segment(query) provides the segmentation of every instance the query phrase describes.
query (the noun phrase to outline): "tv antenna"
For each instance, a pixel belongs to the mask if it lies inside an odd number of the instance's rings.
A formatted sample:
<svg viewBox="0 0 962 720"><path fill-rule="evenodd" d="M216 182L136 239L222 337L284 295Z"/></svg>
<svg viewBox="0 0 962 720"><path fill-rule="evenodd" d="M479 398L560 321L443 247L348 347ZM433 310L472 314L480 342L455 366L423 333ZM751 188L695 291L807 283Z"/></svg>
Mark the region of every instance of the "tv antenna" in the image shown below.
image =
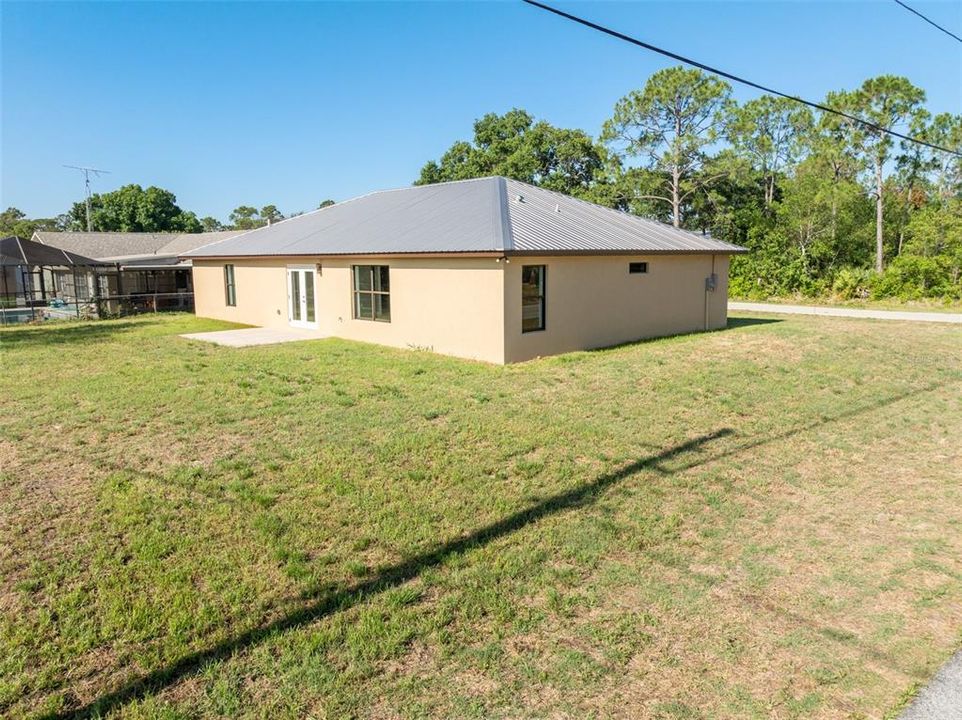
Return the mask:
<svg viewBox="0 0 962 720"><path fill-rule="evenodd" d="M108 171L87 167L64 165L64 168L75 169L82 172L84 176L85 186L86 227L87 232L91 232L91 201L90 178L91 173L98 177L103 174L109 174L110 171Z"/></svg>

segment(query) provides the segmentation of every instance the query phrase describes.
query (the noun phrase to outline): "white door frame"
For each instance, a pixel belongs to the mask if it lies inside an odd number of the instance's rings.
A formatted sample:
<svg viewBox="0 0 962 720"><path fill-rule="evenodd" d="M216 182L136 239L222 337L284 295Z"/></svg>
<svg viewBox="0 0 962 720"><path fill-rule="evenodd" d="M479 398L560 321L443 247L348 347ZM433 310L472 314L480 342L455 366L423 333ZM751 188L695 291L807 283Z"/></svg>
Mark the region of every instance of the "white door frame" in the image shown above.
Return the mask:
<svg viewBox="0 0 962 720"><path fill-rule="evenodd" d="M317 278L315 265L301 265L287 265L286 269L288 321L290 326L308 329L318 329L317 292ZM313 323L307 320L308 301L307 296L305 278L308 273L310 274L312 287L314 318ZM293 285L292 278L296 272L298 276L298 298L293 297ZM299 311L300 319L295 321L295 308Z"/></svg>

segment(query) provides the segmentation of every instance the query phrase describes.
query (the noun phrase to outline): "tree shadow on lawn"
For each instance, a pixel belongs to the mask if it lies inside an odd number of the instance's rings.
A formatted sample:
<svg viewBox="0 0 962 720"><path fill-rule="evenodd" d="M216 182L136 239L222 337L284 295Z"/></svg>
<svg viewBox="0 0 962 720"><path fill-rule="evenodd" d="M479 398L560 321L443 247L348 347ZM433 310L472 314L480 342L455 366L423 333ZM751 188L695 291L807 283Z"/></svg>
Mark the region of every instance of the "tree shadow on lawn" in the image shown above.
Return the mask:
<svg viewBox="0 0 962 720"><path fill-rule="evenodd" d="M97 342L108 339L116 335L158 324L159 320L149 319L141 319L134 321L105 320L79 323L65 320L62 324L24 327L6 329L0 332L0 347L7 349L30 348L87 342Z"/></svg>
<svg viewBox="0 0 962 720"><path fill-rule="evenodd" d="M714 453L669 468L662 464L683 455L699 452L711 443L736 434L731 428L722 428L668 448L598 477L593 481L545 499L468 535L442 544L434 549L383 569L377 576L346 589L334 591L320 599L266 625L247 631L204 650L194 652L169 665L145 674L78 709L45 715L46 720L65 718L82 718L104 715L134 700L173 685L213 662L224 660L236 653L249 649L273 635L307 625L333 613L347 609L383 592L417 577L423 570L440 565L449 557L484 545L515 532L545 517L592 504L607 489L644 470L653 471L664 476L671 476L693 468L801 434L819 427L851 418L943 387L944 383L933 382L921 388L912 388L890 396L766 436L752 438Z"/></svg>
<svg viewBox="0 0 962 720"><path fill-rule="evenodd" d="M730 428L723 428L677 445L600 476L591 482L552 496L465 536L446 542L432 550L385 568L375 577L346 589L336 591L275 621L186 656L168 666L150 672L76 710L46 715L48 719L63 718L78 718L104 715L131 701L174 684L205 666L256 645L270 636L312 623L330 614L350 608L369 598L417 577L423 570L440 565L451 556L466 552L519 530L547 516L593 503L605 489L643 470L654 470L662 474L672 474L676 471L661 467L661 463L683 454L697 451L710 442L734 434Z"/></svg>

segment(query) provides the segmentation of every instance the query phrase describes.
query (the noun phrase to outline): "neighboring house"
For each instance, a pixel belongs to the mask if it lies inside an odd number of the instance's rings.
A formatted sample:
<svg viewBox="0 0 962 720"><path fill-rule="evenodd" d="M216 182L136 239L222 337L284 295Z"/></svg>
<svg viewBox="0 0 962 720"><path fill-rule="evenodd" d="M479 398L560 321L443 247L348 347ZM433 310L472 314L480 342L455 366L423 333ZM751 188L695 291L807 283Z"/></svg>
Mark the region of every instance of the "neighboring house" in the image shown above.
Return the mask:
<svg viewBox="0 0 962 720"><path fill-rule="evenodd" d="M119 304L123 297L127 303L150 302L161 308L191 308L193 288L190 263L179 256L190 250L237 235L240 231L193 233L97 232L68 232L36 231L33 240L50 246L96 259L106 266L76 277L71 273L56 270L51 273L51 286L59 296L70 301L86 301L96 297L117 299L105 301L112 306Z"/></svg>
<svg viewBox="0 0 962 720"><path fill-rule="evenodd" d="M329 335L401 347L425 348L446 354L503 363L678 333L724 328L727 323L727 280L729 257L743 248L509 179L494 177L377 192L241 234L184 254L193 260L196 314L202 316L267 327L304 327Z"/></svg>

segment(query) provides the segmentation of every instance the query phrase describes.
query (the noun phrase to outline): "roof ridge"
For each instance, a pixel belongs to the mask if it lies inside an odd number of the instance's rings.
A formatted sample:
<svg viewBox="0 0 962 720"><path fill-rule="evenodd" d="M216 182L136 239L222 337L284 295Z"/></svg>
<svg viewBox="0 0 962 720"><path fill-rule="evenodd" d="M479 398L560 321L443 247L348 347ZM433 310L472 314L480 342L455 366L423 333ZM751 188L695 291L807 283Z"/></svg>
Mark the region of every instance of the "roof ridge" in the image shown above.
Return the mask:
<svg viewBox="0 0 962 720"><path fill-rule="evenodd" d="M219 232L217 231L203 231L200 233L189 233L181 231L86 231L66 230L62 231L58 230L37 230L34 232L39 234L60 235L156 235L164 235L205 234L209 232Z"/></svg>
<svg viewBox="0 0 962 720"><path fill-rule="evenodd" d="M506 178L497 175L496 191L497 199L496 212L498 217L496 219L496 227L500 227L500 250L506 252L514 249L514 242L513 231L510 218L510 205L507 195L507 187Z"/></svg>
<svg viewBox="0 0 962 720"><path fill-rule="evenodd" d="M49 245L45 240L55 238L59 236L67 236L71 237L84 236L102 238L113 238L123 236L146 237L163 242L162 248L180 238L198 237L212 235L222 235L226 233L233 233L230 238L242 234L247 231L226 229L226 230L203 231L198 233L193 233L181 231L70 231L44 230L34 230L33 235L40 244Z"/></svg>

